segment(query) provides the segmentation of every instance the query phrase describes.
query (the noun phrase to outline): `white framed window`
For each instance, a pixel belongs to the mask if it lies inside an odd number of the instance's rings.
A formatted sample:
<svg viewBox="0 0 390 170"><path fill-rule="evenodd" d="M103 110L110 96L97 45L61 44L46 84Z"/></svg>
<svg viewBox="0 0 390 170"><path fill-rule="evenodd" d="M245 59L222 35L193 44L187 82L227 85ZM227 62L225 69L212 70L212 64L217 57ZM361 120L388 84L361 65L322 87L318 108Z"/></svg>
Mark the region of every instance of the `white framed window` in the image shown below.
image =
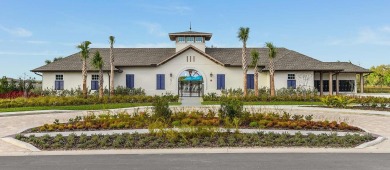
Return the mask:
<svg viewBox="0 0 390 170"><path fill-rule="evenodd" d="M63 75L61 74L62 75L59 74L54 76L56 76L56 81L63 81Z"/></svg>
<svg viewBox="0 0 390 170"><path fill-rule="evenodd" d="M179 37L177 38L178 42L185 42L185 37Z"/></svg>
<svg viewBox="0 0 390 170"><path fill-rule="evenodd" d="M94 81L98 81L99 79L99 75L92 75L92 80Z"/></svg>
<svg viewBox="0 0 390 170"><path fill-rule="evenodd" d="M295 74L288 74L288 80L295 80Z"/></svg>
<svg viewBox="0 0 390 170"><path fill-rule="evenodd" d="M186 37L186 42L194 42L194 37Z"/></svg>
<svg viewBox="0 0 390 170"><path fill-rule="evenodd" d="M56 75L55 76L55 87L54 85L55 90L64 90L64 85L63 76L62 74L58 74Z"/></svg>
<svg viewBox="0 0 390 170"><path fill-rule="evenodd" d="M91 90L98 90L99 88L99 75L92 75L91 84Z"/></svg>
<svg viewBox="0 0 390 170"><path fill-rule="evenodd" d="M195 40L195 42L203 42L203 37L196 37Z"/></svg>

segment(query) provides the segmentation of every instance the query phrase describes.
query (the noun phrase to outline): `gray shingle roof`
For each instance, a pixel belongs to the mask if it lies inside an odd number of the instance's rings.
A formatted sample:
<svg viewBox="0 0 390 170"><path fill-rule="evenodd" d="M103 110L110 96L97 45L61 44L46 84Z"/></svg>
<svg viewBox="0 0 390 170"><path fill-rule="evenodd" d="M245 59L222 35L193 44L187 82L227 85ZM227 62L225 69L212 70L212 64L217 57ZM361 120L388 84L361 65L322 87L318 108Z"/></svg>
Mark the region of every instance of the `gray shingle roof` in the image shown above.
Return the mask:
<svg viewBox="0 0 390 170"><path fill-rule="evenodd" d="M184 31L186 32L181 32L169 33L169 36L172 41L175 40L176 37L181 36L200 36L205 37L206 40L210 40L212 36L212 33L201 32L191 31Z"/></svg>
<svg viewBox="0 0 390 170"><path fill-rule="evenodd" d="M295 70L326 71L340 71L345 72L368 73L370 71L359 66L357 66L347 62L323 62L286 48L277 48L277 55L275 59L275 70L280 70L291 71ZM114 64L116 67L137 66L157 66L169 61L169 59L176 56L175 48L114 48L114 52L115 60ZM207 48L204 55L215 62L220 63L226 66L241 66L241 48ZM78 52L67 57L47 65L31 70L34 72L73 71L81 71L82 62ZM93 48L91 51L87 67L89 71L96 71L91 64L92 57L96 50L99 50L103 58L105 64L103 69L106 71L110 69L109 62L109 48ZM247 61L250 62L250 52L252 49L256 49L260 51L259 66L264 66L267 71L269 62L268 55L268 48L247 48Z"/></svg>

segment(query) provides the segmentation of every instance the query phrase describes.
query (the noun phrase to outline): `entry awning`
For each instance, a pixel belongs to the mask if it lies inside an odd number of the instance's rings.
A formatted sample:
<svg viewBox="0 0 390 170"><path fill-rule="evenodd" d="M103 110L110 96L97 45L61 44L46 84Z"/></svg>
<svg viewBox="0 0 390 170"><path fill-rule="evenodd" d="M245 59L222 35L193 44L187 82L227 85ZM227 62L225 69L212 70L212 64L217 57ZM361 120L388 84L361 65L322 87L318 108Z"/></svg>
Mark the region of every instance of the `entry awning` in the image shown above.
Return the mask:
<svg viewBox="0 0 390 170"><path fill-rule="evenodd" d="M192 77L194 76L189 76L185 78L184 81L202 81L203 79L203 77L201 76Z"/></svg>

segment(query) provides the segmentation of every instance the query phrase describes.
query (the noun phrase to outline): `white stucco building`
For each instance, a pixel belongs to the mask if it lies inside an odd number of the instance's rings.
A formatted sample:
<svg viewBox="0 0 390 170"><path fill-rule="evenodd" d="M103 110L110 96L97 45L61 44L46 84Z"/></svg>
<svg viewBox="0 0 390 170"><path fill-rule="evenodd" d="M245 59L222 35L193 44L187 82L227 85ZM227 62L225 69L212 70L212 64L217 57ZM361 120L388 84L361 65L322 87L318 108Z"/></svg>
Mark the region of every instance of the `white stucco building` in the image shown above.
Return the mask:
<svg viewBox="0 0 390 170"><path fill-rule="evenodd" d="M131 88L143 88L148 95L158 95L166 93L171 93L186 96L196 96L212 92L220 93L221 89L238 88L243 88L243 75L241 59L242 48L207 48L205 43L213 37L211 33L188 31L186 32L170 33L168 38L176 44L176 48L114 48L115 66L115 86L121 86ZM318 91L340 93L346 92L353 93L357 91L356 74L370 73L370 71L361 67L345 62L323 62L294 51L284 48L277 48L277 54L275 60L275 89L301 87L309 89L317 88ZM32 71L42 75L43 79L42 84L43 88L60 90L80 88L82 84L82 77L81 73L82 63L79 52L57 61L32 70ZM251 62L250 51L254 49L260 52L259 67L259 88L270 86L268 67L268 50L264 48L247 48L247 62ZM109 89L109 48L92 48L90 55L90 61L94 52L99 51L105 61L104 87ZM99 77L96 70L89 63L88 68L88 88L93 90L97 89ZM254 89L253 68L249 68L247 78L248 89Z"/></svg>

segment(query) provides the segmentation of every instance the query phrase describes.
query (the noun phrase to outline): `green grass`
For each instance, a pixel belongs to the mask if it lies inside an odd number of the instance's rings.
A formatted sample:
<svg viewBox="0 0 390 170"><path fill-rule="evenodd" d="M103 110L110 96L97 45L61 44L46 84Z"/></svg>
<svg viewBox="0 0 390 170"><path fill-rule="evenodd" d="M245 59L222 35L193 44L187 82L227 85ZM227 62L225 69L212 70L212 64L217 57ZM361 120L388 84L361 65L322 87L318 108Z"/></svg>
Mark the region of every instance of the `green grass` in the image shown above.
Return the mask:
<svg viewBox="0 0 390 170"><path fill-rule="evenodd" d="M244 105L323 105L323 103L322 102L318 102L302 101L278 101L266 102L263 101L259 102L244 102ZM218 101L206 101L202 102L202 105L218 105L221 103Z"/></svg>
<svg viewBox="0 0 390 170"><path fill-rule="evenodd" d="M26 107L6 108L0 108L0 112L9 112L28 111L47 110L96 110L113 109L124 108L142 106L150 106L153 104L149 103L114 103L112 104L102 104L86 105L66 106L46 106ZM182 103L176 102L174 103L170 103L170 105L179 105Z"/></svg>

